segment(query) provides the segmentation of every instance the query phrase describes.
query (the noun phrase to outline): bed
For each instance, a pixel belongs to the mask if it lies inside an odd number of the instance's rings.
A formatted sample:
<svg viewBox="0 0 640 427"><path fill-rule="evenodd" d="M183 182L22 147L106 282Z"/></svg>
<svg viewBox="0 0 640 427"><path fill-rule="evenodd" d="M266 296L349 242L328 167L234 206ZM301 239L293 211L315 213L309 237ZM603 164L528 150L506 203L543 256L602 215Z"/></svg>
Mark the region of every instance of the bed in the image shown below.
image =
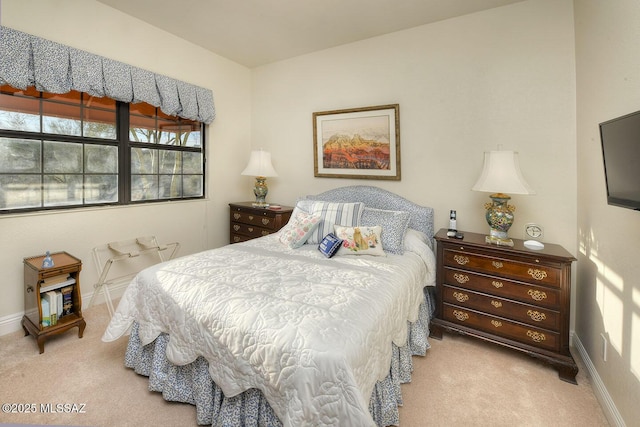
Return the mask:
<svg viewBox="0 0 640 427"><path fill-rule="evenodd" d="M413 203L393 193L373 186L348 186L299 199L290 222L279 233L187 256L149 267L134 278L124 294L102 339L109 342L130 334L124 365L149 378L149 390L161 392L166 400L195 404L198 425L322 426L336 425L365 426L398 425L398 405L402 404L400 384L411 380L411 355L424 355L428 347L428 328L433 309L435 266L433 251L433 210ZM317 250L328 232L345 237L334 256Z"/></svg>

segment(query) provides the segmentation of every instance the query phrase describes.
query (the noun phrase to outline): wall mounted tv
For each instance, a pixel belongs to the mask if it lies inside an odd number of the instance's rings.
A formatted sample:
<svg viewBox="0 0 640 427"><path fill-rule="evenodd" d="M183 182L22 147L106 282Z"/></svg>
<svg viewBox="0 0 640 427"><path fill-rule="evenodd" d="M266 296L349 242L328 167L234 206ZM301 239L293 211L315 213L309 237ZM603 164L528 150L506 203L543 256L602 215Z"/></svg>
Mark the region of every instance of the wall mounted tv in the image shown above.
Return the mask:
<svg viewBox="0 0 640 427"><path fill-rule="evenodd" d="M604 122L599 125L604 165L608 204L636 210L640 210L640 111Z"/></svg>

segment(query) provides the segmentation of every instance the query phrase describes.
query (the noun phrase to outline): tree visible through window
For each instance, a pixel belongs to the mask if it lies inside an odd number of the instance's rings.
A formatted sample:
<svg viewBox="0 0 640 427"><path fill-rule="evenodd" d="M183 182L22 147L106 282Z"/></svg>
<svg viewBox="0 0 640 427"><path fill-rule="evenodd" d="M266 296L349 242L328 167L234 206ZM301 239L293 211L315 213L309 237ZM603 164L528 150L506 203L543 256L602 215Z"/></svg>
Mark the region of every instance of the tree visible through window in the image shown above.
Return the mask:
<svg viewBox="0 0 640 427"><path fill-rule="evenodd" d="M104 204L118 204L204 197L204 135L202 123L167 115L149 104L128 104L73 91L63 95L43 93L30 88L24 91L0 85L0 213Z"/></svg>

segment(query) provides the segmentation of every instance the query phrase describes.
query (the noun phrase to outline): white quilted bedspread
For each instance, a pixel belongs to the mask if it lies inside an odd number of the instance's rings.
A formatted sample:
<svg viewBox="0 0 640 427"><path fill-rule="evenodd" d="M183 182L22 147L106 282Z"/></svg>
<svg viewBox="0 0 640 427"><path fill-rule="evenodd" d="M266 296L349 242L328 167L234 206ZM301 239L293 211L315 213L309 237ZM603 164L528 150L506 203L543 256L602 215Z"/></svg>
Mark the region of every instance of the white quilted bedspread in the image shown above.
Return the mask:
<svg viewBox="0 0 640 427"><path fill-rule="evenodd" d="M424 286L433 285L435 274L434 255L426 245L414 242L404 255L372 256L345 256L326 259L313 244L290 250L279 243L275 234L266 237L188 256L154 266L140 273L128 287L103 337L103 341L112 341L126 334L135 320L139 323L141 343L150 344L162 331L171 335L166 355L172 363L179 365L190 363L201 355L209 361L209 370L214 381L229 398L250 388L260 389L285 426L374 425L367 408L375 382L388 375L391 357L391 341L401 347L407 339L407 322L416 320Z"/></svg>

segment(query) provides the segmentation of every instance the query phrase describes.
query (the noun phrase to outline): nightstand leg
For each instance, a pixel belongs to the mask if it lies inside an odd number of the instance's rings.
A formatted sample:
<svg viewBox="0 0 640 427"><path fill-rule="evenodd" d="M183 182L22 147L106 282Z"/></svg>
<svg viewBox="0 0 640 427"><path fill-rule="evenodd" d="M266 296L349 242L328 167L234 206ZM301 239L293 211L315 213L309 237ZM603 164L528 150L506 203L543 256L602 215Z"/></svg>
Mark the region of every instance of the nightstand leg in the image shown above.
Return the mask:
<svg viewBox="0 0 640 427"><path fill-rule="evenodd" d="M26 326L25 325L25 319L24 316L21 322L21 325L25 333L25 335L23 336L28 336L30 333Z"/></svg>
<svg viewBox="0 0 640 427"><path fill-rule="evenodd" d="M79 328L78 337L81 338L83 337L83 333L86 326L86 323L84 319L81 319L78 326Z"/></svg>

